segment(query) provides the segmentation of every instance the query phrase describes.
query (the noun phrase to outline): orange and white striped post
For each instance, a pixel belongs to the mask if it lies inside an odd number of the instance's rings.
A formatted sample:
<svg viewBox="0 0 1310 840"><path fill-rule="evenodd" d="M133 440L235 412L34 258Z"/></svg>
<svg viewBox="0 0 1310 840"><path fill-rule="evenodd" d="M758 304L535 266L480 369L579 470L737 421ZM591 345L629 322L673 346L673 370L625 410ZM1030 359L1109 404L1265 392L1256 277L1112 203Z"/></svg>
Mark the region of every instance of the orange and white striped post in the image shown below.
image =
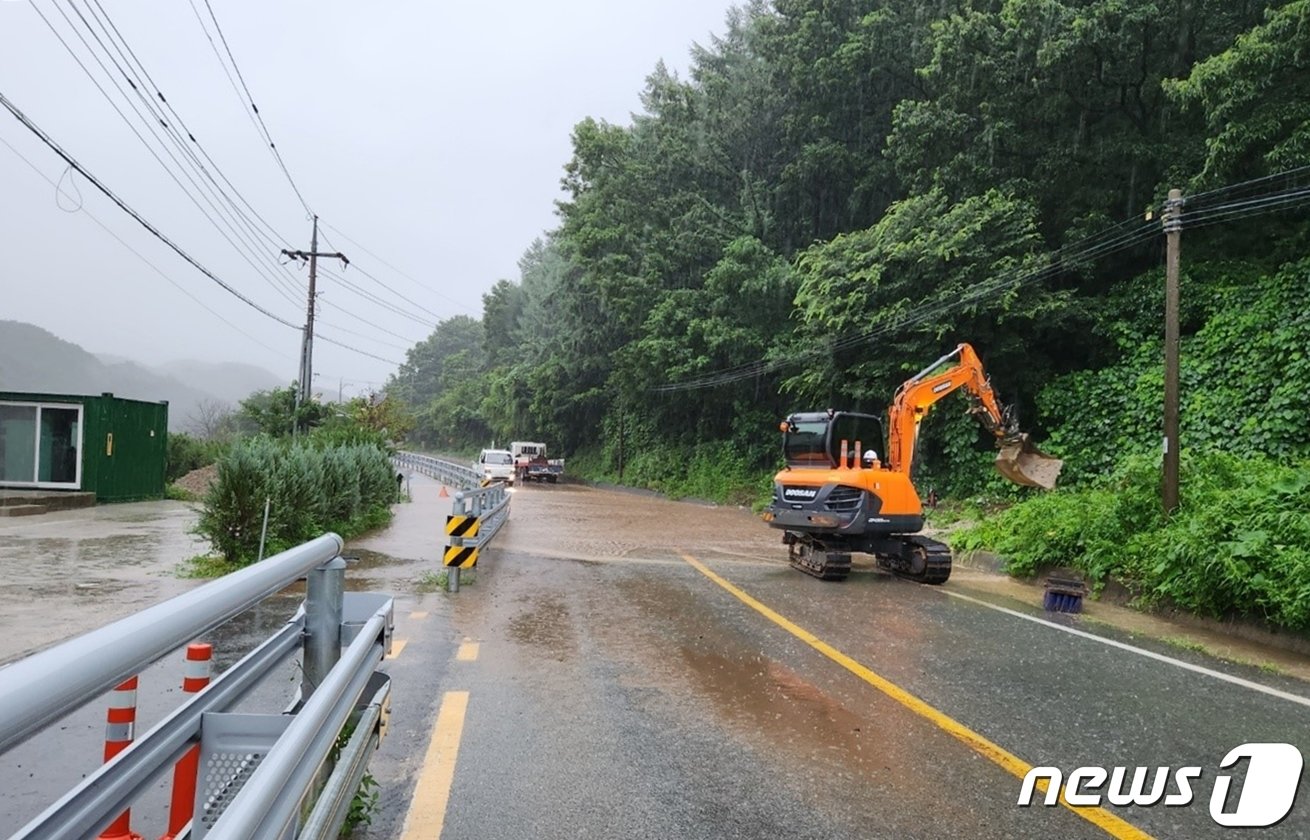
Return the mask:
<svg viewBox="0 0 1310 840"><path fill-rule="evenodd" d="M138 680L137 676L132 676L117 686L110 694L110 704L108 709L104 753L104 761L108 762L134 742ZM142 840L141 836L130 831L130 809L125 809L99 836L99 840Z"/></svg>
<svg viewBox="0 0 1310 840"><path fill-rule="evenodd" d="M160 840L172 840L182 832L193 817L200 749L199 745L193 745L178 761L175 766L167 832ZM212 645L205 643L192 643L187 646L182 689L187 693L198 693L210 683L210 664L212 656Z"/></svg>

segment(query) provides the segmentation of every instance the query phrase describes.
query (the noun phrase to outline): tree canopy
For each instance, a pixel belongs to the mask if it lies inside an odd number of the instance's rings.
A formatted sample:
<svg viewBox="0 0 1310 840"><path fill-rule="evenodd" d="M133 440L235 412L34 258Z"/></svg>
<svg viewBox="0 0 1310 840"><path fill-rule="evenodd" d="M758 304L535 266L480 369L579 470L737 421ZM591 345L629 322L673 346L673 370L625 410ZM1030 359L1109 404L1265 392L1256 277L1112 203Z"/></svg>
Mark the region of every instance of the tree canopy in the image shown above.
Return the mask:
<svg viewBox="0 0 1310 840"><path fill-rule="evenodd" d="M1161 257L1158 224L1142 221L1172 187L1202 190L1305 165L1310 157L1310 1L1190 0L755 0L729 13L723 34L693 48L686 79L658 64L645 82L641 110L626 126L585 118L572 130L572 157L563 167L557 226L525 250L517 277L501 279L485 296L482 318L449 318L411 352L387 389L417 414L416 440L434 447L469 448L511 438L541 439L610 472L634 446L670 452L660 471L689 470L687 453L712 443L762 469L776 458L775 420L787 411L834 405L880 410L906 375L963 340L978 347L1001 394L1035 424L1057 429L1065 420L1042 390L1061 377L1134 363L1131 350L1104 339L1121 299L1149 300ZM1257 233L1188 238L1188 264L1222 257L1261 266L1270 277L1306 231L1299 229L1281 254ZM965 452L980 442L968 425L946 420L926 431L924 469L959 488L978 484L979 474L944 468L933 452Z"/></svg>

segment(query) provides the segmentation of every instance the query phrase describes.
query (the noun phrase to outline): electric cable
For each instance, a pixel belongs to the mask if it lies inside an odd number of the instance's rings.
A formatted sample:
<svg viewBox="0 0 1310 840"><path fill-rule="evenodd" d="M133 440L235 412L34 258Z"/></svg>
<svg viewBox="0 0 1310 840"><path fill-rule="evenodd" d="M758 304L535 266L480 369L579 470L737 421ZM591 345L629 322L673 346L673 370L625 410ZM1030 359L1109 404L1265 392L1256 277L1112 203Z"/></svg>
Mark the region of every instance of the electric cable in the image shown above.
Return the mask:
<svg viewBox="0 0 1310 840"><path fill-rule="evenodd" d="M0 92L0 104L76 171L148 231L208 278L255 310L285 326L299 330L299 326L269 311L211 272L155 227L86 169Z"/></svg>
<svg viewBox="0 0 1310 840"><path fill-rule="evenodd" d="M318 270L320 274L337 281L344 288L362 298L391 313L411 320L429 329L435 329L435 324L379 297L338 273L325 269L320 266Z"/></svg>
<svg viewBox="0 0 1310 840"><path fill-rule="evenodd" d="M256 129L267 146L308 216L314 215L310 207L290 173L256 105L214 12L208 0L204 0L208 12L238 79L245 96L236 90L236 85L229 72L228 77L234 90L256 125ZM222 59L194 0L188 0L219 62L227 74L227 66Z"/></svg>
<svg viewBox="0 0 1310 840"><path fill-rule="evenodd" d="M176 253L199 272L247 305L269 318L289 328L300 331L301 327L269 311L220 278L194 258L131 207L125 201L93 175L29 118L0 91L0 105L10 112L20 123L36 136L78 173L145 229ZM316 336L327 342L356 353L399 367L400 363L357 348L330 337Z"/></svg>
<svg viewBox="0 0 1310 840"><path fill-rule="evenodd" d="M201 204L194 194L179 179L176 173L163 160L105 89L87 66L49 20L35 4L34 0L32 4L34 10L119 116L151 155L215 229L257 273L277 291L279 287L258 265L251 257L249 252L237 244ZM155 139L209 206L225 223L232 232L240 238L239 232L206 191L186 169L160 137L151 119L144 117L115 78L61 8L55 7L60 13L137 116L146 126ZM286 300L287 296L284 292L279 292Z"/></svg>
<svg viewBox="0 0 1310 840"><path fill-rule="evenodd" d="M281 267L273 256L280 251L286 241L249 202L199 141L173 106L97 0L89 0L87 8L105 36L104 40L73 1L68 3L114 67L136 94L152 117L164 130L173 144L211 186L211 193L230 207L231 218L237 220L255 240L241 235L228 217L215 208L258 261L262 255L277 269ZM274 269L271 276L257 269L264 279L280 289L279 294L294 305L299 305L299 291L291 274L289 278ZM229 189L272 236L266 235L228 193ZM170 121L141 88L150 89L172 116ZM116 60L105 43L106 38L123 63ZM228 187L223 187L210 171L211 166ZM178 125L195 148L183 141ZM196 150L210 163L208 168L197 155ZM101 10L99 16L91 6L92 1ZM95 55L89 44L78 34L84 45ZM76 30L68 16L63 14L65 21ZM103 62L98 63L108 73Z"/></svg>
<svg viewBox="0 0 1310 840"><path fill-rule="evenodd" d="M171 285L188 297L220 321L259 346L290 361L294 357L283 350L278 350L256 338L216 311L185 287L173 279L153 262L138 251L87 209L83 207L78 211L83 213L99 227ZM4 138L0 136L0 143L5 146L40 177L57 189L57 184L44 173L30 160Z"/></svg>
<svg viewBox="0 0 1310 840"><path fill-rule="evenodd" d="M372 257L382 265L424 290L436 295L457 306L466 312L474 312L469 307L457 300L419 281L358 242L339 229L326 222L320 222L323 226L330 229L364 253Z"/></svg>

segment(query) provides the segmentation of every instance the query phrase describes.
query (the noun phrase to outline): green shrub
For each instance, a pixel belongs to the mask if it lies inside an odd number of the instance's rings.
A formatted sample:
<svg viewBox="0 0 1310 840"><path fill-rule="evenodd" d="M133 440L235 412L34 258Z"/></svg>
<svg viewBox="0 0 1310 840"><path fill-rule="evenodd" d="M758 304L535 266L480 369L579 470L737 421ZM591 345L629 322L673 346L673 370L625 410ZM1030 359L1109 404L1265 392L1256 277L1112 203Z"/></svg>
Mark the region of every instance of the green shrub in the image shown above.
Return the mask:
<svg viewBox="0 0 1310 840"><path fill-rule="evenodd" d="M1259 618L1289 629L1310 628L1310 464L1284 465L1259 456L1240 457L1225 453L1207 453L1183 458L1180 507L1167 522L1161 514L1159 465L1148 458L1131 458L1110 477L1078 489L1057 490L1022 502L951 538L956 549L988 548L1005 557L1007 572L1028 576L1053 566L1074 566L1099 583L1111 575L1134 589L1145 604L1165 603L1211 617L1245 616Z"/></svg>
<svg viewBox="0 0 1310 840"><path fill-rule="evenodd" d="M197 529L229 563L245 564L257 559L265 500L271 500L266 555L289 548L333 529L345 539L388 522L397 493L391 462L383 449L372 445L325 446L257 438L235 444L218 462L218 478L206 497Z"/></svg>
<svg viewBox="0 0 1310 840"><path fill-rule="evenodd" d="M221 453L222 447L218 442L199 439L185 433L169 433L166 451L166 480L170 483L192 471L209 465L215 462Z"/></svg>

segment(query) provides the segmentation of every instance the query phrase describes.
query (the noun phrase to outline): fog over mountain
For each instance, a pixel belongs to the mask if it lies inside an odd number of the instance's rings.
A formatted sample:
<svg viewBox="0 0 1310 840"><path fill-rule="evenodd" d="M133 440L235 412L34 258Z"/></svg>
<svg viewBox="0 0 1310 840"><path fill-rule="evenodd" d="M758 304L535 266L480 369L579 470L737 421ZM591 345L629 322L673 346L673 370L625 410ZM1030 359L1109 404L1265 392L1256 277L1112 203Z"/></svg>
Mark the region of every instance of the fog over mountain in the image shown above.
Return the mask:
<svg viewBox="0 0 1310 840"><path fill-rule="evenodd" d="M250 393L289 384L265 369L250 364L210 361L178 360L144 363L110 355L98 356L37 326L17 321L0 321L0 391L13 391L68 394L97 394L109 392L124 398L169 402L169 426L171 431L185 431L202 403L223 403L233 407Z"/></svg>

